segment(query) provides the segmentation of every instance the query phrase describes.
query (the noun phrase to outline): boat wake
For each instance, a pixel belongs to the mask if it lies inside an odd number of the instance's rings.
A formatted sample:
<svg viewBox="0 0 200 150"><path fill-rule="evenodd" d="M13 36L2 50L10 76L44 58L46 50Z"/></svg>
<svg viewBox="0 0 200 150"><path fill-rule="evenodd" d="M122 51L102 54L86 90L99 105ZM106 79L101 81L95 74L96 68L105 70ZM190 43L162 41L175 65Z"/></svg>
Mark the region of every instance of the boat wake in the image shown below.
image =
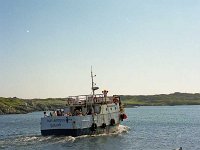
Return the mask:
<svg viewBox="0 0 200 150"><path fill-rule="evenodd" d="M119 134L123 133L127 133L130 129L130 127L122 125L119 125L119 127L117 133Z"/></svg>
<svg viewBox="0 0 200 150"><path fill-rule="evenodd" d="M50 143L54 144L59 143L74 142L75 138L70 136L66 137L66 136L57 137L53 136L45 136L45 137L40 135L36 136L32 135L34 136L21 136L4 139L1 139L0 142L0 150L2 147L2 149L6 148L4 149L15 147L30 145L41 144Z"/></svg>
<svg viewBox="0 0 200 150"><path fill-rule="evenodd" d="M121 135L123 133L129 133L127 132L131 129L127 126L121 125L119 125L118 130L112 133L107 133L92 135L84 135L76 137L75 139L77 139L89 137L97 137L106 136Z"/></svg>
<svg viewBox="0 0 200 150"><path fill-rule="evenodd" d="M76 140L83 139L81 138L96 137L106 136L121 135L122 133L126 133L131 129L127 126L121 125L119 125L118 130L116 132L107 134L90 135L84 135L76 137L68 136L45 136L37 135L23 136L19 136L10 138L2 139L0 141L0 148L7 148L15 146L19 146L32 145L40 143L41 144L49 143L53 144L62 143L72 143Z"/></svg>

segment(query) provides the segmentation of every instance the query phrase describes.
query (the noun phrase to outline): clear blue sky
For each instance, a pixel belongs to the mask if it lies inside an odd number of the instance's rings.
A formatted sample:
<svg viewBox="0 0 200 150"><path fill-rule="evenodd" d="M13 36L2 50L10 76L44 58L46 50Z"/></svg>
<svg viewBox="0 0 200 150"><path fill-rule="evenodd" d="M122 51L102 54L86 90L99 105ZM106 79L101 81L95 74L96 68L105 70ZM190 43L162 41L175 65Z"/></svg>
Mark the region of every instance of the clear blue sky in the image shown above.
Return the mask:
<svg viewBox="0 0 200 150"><path fill-rule="evenodd" d="M92 64L94 71L97 74L96 81L101 90L106 89L110 91L110 94L128 94L132 95L141 94L156 94L178 92L200 92L200 0L194 0L94 0L61 0L57 1L53 0L0 0L0 96L5 97L37 98L58 97L66 97L70 95L85 94L90 94L90 68Z"/></svg>

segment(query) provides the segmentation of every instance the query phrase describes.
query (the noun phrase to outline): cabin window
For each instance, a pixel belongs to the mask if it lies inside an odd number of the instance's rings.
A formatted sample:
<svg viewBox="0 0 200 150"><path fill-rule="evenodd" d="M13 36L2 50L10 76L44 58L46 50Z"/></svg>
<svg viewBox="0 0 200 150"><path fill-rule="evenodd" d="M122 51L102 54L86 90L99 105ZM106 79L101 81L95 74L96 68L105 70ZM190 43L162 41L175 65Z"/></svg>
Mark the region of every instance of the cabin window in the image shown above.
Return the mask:
<svg viewBox="0 0 200 150"><path fill-rule="evenodd" d="M112 108L109 109L112 110Z"/></svg>
<svg viewBox="0 0 200 150"><path fill-rule="evenodd" d="M116 106L115 109L116 111Z"/></svg>
<svg viewBox="0 0 200 150"><path fill-rule="evenodd" d="M107 107L106 110L107 112Z"/></svg>

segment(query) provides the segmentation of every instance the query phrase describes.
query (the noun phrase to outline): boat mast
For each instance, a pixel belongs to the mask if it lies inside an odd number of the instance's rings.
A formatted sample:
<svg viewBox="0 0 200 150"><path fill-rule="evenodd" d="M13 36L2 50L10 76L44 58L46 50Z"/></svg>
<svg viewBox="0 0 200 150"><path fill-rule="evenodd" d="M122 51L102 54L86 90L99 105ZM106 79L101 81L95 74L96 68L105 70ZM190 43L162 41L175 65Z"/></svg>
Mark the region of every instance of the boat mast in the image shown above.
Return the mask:
<svg viewBox="0 0 200 150"><path fill-rule="evenodd" d="M94 96L94 90L95 92L94 88L94 85L93 76L94 78L92 70L92 65L91 67L91 73L92 85L92 89L91 87L92 91L92 95ZM96 75L95 74L95 76L96 76Z"/></svg>
<svg viewBox="0 0 200 150"><path fill-rule="evenodd" d="M100 88L94 85L96 85L94 82L94 77L96 77L96 75L93 75L92 69L92 65L91 67L91 73L92 85L92 89L91 87L92 91L92 95L94 98L95 92L95 90L98 90Z"/></svg>

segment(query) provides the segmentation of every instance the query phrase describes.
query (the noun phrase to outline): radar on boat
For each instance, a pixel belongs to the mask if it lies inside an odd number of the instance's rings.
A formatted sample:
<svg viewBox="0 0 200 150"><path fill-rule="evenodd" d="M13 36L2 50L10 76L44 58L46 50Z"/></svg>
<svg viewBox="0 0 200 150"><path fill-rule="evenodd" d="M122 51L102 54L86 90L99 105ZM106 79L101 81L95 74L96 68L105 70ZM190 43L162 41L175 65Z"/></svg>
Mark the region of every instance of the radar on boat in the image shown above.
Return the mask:
<svg viewBox="0 0 200 150"><path fill-rule="evenodd" d="M100 88L98 87L92 87L92 90L98 90Z"/></svg>

